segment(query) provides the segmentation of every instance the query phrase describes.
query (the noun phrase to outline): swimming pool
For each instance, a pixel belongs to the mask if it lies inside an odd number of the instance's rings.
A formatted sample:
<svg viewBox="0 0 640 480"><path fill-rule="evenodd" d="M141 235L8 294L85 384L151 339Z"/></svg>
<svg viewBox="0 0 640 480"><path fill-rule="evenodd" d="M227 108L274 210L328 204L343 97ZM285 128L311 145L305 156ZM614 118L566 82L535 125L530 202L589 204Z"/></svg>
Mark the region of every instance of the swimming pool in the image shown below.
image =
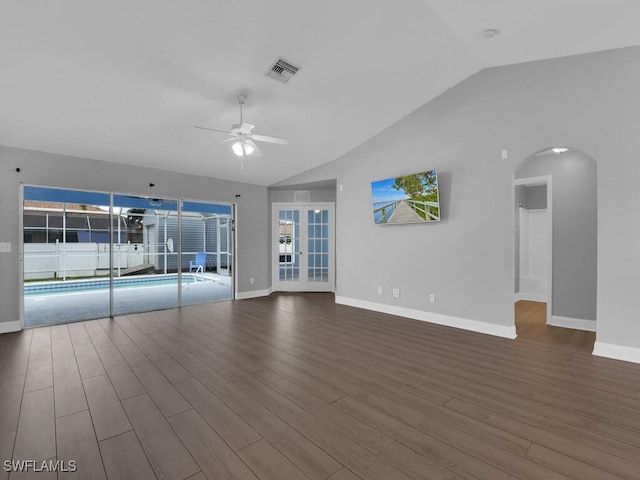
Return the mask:
<svg viewBox="0 0 640 480"><path fill-rule="evenodd" d="M47 294L63 293L84 292L109 289L110 282L108 278L101 279L75 280L48 282L28 283L24 285L24 295L27 296ZM161 274L159 275L147 275L127 278L123 277L114 279L114 289L138 287L144 287L177 285L178 279L178 274ZM213 282L214 280L205 276L194 274L182 274L182 285L200 283Z"/></svg>

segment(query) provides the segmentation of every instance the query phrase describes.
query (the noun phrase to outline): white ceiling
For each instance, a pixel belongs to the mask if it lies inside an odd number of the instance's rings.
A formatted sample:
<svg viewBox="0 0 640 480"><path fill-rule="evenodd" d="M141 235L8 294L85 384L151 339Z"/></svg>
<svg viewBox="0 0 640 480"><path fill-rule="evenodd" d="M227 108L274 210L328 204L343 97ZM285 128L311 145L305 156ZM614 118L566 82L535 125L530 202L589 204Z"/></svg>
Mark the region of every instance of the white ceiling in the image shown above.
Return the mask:
<svg viewBox="0 0 640 480"><path fill-rule="evenodd" d="M0 144L264 185L268 185L318 165L336 159L455 84L483 68L640 44L640 0L403 0L398 2L355 0L313 2L297 0L180 0L112 0L104 3L81 0L1 0L0 11ZM193 124L226 129L239 120L235 96L246 93L245 121L256 125L254 133L290 138L290 146L259 144L265 156L247 158L244 171L229 147L205 147L226 137L220 134L193 129ZM279 55L303 68L286 86L264 76L266 70ZM501 34L488 41L480 37L485 28L498 28Z"/></svg>

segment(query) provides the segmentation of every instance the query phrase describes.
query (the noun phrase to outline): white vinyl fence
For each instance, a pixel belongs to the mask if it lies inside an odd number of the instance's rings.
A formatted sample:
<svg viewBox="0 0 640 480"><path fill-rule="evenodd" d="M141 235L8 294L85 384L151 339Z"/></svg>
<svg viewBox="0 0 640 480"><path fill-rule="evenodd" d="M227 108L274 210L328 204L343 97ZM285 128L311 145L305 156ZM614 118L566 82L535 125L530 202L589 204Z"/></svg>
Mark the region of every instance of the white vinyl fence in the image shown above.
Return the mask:
<svg viewBox="0 0 640 480"><path fill-rule="evenodd" d="M105 276L109 271L109 243L61 243L24 243L24 280L76 277ZM127 268L144 264L145 258L143 244L114 244L114 268Z"/></svg>

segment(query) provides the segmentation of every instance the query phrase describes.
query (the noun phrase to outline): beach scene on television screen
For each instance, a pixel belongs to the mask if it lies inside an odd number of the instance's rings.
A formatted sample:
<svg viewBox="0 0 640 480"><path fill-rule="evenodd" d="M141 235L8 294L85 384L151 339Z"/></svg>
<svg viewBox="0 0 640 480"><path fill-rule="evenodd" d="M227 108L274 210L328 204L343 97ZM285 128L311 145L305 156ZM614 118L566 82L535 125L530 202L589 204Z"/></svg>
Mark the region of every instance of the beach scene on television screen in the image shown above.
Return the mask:
<svg viewBox="0 0 640 480"><path fill-rule="evenodd" d="M378 224L393 224L431 222L440 220L440 216L437 171L431 170L425 172L373 182L372 187L374 222Z"/></svg>

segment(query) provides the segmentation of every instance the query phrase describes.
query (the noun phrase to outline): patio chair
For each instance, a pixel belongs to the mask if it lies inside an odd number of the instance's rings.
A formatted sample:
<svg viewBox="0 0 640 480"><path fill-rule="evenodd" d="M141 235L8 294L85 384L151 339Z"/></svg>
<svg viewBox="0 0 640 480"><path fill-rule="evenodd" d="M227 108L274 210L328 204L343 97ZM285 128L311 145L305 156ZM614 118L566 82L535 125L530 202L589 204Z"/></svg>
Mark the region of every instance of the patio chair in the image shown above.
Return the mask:
<svg viewBox="0 0 640 480"><path fill-rule="evenodd" d="M190 261L190 265L189 270L191 272L195 269L196 272L201 271L199 272L204 273L206 260L206 252L202 251L196 253L195 261Z"/></svg>

